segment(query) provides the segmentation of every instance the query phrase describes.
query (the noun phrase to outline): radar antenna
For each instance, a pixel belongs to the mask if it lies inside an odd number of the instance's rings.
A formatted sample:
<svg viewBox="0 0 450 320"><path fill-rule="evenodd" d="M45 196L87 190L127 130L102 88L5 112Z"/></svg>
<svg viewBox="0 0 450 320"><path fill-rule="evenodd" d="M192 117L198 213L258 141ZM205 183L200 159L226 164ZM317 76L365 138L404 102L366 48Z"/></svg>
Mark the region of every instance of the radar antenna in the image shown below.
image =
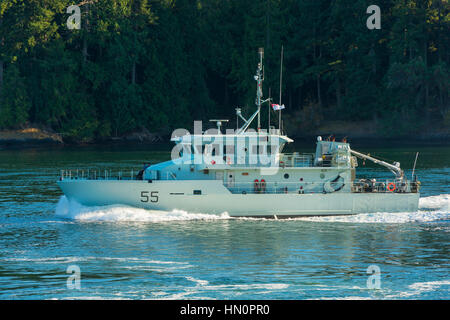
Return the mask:
<svg viewBox="0 0 450 320"><path fill-rule="evenodd" d="M208 121L215 122L216 122L218 131L218 134L221 134L221 130L220 129L222 125L222 122L227 122L230 120L224 119L212 119Z"/></svg>
<svg viewBox="0 0 450 320"><path fill-rule="evenodd" d="M261 128L260 115L261 105L266 102L270 100L270 99L263 100L262 83L264 80L264 73L263 62L264 50L263 48L259 48L260 63L259 61L258 66L255 77L253 78L257 81L257 85L256 98L255 103L258 107L254 114L247 120L242 117L240 108L236 108L236 115L243 119L245 121L242 127L238 129L237 134L240 134L246 131L249 126L254 119L258 116L257 125L257 130L259 133Z"/></svg>

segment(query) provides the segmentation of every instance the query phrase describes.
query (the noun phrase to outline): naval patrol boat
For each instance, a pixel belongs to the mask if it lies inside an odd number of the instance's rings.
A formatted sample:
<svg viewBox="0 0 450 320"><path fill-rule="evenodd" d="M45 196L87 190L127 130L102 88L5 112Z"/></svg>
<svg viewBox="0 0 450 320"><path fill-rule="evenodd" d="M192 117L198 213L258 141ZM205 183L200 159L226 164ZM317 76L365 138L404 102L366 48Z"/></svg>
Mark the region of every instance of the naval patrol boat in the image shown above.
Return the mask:
<svg viewBox="0 0 450 320"><path fill-rule="evenodd" d="M246 120L240 108L236 108L237 129L228 129L223 134L222 126L227 120L213 120L218 127L203 131L197 121L192 135L186 130L175 130L171 139L175 144L172 154L172 159L161 163L148 164L135 175L131 173L128 177L119 173L117 177L112 177L107 169L102 177L94 170L63 170L57 183L69 200L74 200L85 206L124 205L154 210L169 211L176 209L196 213L220 214L225 212L232 216L284 218L302 216L339 215L378 212L410 212L418 210L420 184L414 174L409 181L398 162L390 163L353 150L345 139L339 142L331 137L327 139L317 138L315 153L308 154L292 153L283 153L284 146L294 141L283 133L280 115L279 128L272 126L262 130L260 118L261 107L265 104L281 113L284 106L272 103L272 99L263 99L263 50L260 49L258 66L255 77L256 83L256 111ZM394 174L391 180L355 179L359 159L371 161L385 167ZM249 127L256 118L257 122L256 130ZM239 118L244 123L239 127Z"/></svg>

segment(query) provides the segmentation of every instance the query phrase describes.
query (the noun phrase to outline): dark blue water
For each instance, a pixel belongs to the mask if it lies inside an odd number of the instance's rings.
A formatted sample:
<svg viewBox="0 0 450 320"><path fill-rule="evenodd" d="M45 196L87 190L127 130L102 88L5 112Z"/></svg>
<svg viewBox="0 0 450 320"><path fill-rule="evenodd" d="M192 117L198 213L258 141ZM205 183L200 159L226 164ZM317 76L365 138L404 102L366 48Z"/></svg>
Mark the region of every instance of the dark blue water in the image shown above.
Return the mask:
<svg viewBox="0 0 450 320"><path fill-rule="evenodd" d="M66 201L55 183L61 169L92 168L120 170L139 169L142 163L160 161L170 157L166 146L147 148L102 147L0 151L0 299L450 299L449 253L450 235L450 147L367 148L362 150L378 156L400 161L410 175L416 150L420 152L417 172L422 183L420 207L419 212L363 214L349 217L323 217L286 220L230 219L226 213L216 216L181 211L161 212L117 206L88 208ZM390 178L390 173L372 166L360 168L360 173ZM67 269L81 272L67 274Z"/></svg>

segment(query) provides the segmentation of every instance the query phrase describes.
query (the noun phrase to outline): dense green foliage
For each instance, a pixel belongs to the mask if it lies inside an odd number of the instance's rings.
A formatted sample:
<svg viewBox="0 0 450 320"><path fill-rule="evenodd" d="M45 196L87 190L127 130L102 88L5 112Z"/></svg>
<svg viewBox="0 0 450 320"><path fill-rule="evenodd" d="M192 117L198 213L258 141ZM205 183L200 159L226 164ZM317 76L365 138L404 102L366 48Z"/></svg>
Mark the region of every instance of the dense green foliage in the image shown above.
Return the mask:
<svg viewBox="0 0 450 320"><path fill-rule="evenodd" d="M284 74L282 103L286 103L287 125L307 131L327 120L373 121L390 134L405 134L418 131L428 126L450 126L450 9L448 0L380 0L376 3L381 9L381 30L368 30L366 8L374 1L355 0L92 0L79 3L82 13L81 30L69 30L66 23L70 15L65 10L74 3L70 0L0 0L0 128L10 128L38 124L64 134L65 138L79 141L122 135L145 127L151 132L166 132L179 127L191 128L193 120L223 117L234 119L234 107L241 106L246 113L254 109L255 82L253 78L256 68L258 47L265 47L265 77L264 90L267 97L269 88L277 103L279 92L280 50L284 46Z"/></svg>

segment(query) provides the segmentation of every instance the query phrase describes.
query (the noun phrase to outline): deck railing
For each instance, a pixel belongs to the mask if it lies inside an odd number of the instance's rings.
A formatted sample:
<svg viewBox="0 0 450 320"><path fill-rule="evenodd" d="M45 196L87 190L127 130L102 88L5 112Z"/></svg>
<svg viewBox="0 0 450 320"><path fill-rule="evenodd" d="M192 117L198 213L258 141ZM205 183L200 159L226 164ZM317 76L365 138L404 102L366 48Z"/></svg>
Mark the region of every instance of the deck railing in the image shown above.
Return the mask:
<svg viewBox="0 0 450 320"><path fill-rule="evenodd" d="M270 194L302 194L343 192L352 193L419 193L420 183L416 181L361 179L352 181L349 183L322 181L308 182L304 181L294 182L224 182L224 186L229 189L232 193L239 194L259 194L263 193ZM61 170L60 180L143 180L138 176L139 171L131 170L129 172L105 170L77 169L75 170ZM165 172L165 180L177 180L176 175L171 172Z"/></svg>
<svg viewBox="0 0 450 320"><path fill-rule="evenodd" d="M60 175L60 181L68 179L71 180L143 180L143 171L140 177L141 172L132 169L128 171L107 170L91 169L75 169L71 170L61 170ZM163 180L177 180L176 174L170 171L166 171L163 175ZM161 178L156 174L157 172L153 170L152 175L153 179L149 178L152 180L160 180Z"/></svg>
<svg viewBox="0 0 450 320"><path fill-rule="evenodd" d="M350 182L352 183L328 182L263 182L255 182L223 183L233 194L302 194L325 193L341 192L354 193L417 193L419 190L419 184L416 182L402 182L391 180L373 181L361 179Z"/></svg>
<svg viewBox="0 0 450 320"><path fill-rule="evenodd" d="M294 153L284 153L280 155L280 167L312 167L314 162L314 154L310 154L308 153L304 154Z"/></svg>
<svg viewBox="0 0 450 320"><path fill-rule="evenodd" d="M73 170L61 170L60 175L60 180L67 180L65 179L74 180L138 180L136 176L138 172L133 170L127 171L98 170L89 169L77 169Z"/></svg>

